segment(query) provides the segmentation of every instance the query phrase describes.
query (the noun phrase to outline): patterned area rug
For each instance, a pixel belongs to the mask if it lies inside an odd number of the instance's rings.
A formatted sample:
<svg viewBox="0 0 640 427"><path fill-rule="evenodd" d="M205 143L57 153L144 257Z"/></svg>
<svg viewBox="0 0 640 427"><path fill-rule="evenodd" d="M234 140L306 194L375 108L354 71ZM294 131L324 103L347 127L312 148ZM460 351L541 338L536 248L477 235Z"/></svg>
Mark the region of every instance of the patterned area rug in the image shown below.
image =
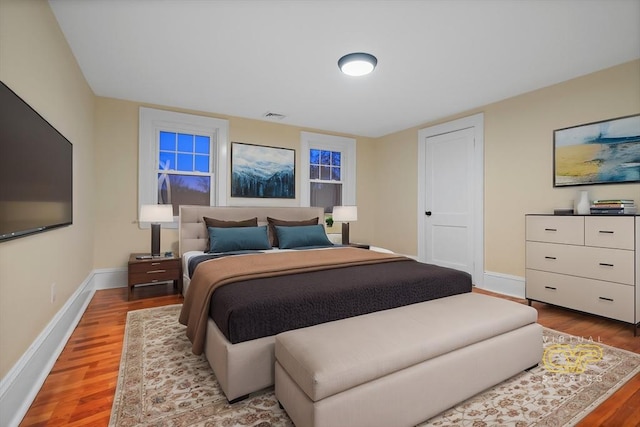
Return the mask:
<svg viewBox="0 0 640 427"><path fill-rule="evenodd" d="M176 322L181 305L162 307L128 312L119 377L109 426L130 426L293 426L285 412L279 408L272 388L252 394L248 399L232 405L228 404L204 356L194 356L182 325ZM528 372L524 372L490 389L427 421L419 426L561 426L574 425L640 370L640 355L601 344L596 337L580 338L544 329L545 353L541 364Z"/></svg>

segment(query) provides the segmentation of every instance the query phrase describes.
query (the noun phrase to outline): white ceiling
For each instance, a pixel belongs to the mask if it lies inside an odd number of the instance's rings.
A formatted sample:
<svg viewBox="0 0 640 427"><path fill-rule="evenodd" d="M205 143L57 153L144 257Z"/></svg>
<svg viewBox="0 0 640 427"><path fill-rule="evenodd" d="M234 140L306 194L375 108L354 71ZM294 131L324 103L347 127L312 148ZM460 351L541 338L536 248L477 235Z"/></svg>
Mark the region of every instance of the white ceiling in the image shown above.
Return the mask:
<svg viewBox="0 0 640 427"><path fill-rule="evenodd" d="M269 111L286 115L279 123L363 136L377 137L626 62L640 57L640 0L539 0L289 1L124 0L50 0L51 7L87 80L96 95L257 119ZM361 50L377 56L379 64L372 74L358 78L340 74L336 61L345 54Z"/></svg>

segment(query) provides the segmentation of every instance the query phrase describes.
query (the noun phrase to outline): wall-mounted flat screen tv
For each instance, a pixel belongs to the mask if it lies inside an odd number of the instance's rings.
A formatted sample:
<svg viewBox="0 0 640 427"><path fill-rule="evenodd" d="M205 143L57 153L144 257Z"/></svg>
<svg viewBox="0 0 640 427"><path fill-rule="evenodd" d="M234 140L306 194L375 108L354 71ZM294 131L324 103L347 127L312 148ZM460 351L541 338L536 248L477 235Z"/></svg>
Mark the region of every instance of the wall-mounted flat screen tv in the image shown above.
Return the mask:
<svg viewBox="0 0 640 427"><path fill-rule="evenodd" d="M73 146L67 139L24 101L2 82L0 84L0 242L72 224L72 208Z"/></svg>

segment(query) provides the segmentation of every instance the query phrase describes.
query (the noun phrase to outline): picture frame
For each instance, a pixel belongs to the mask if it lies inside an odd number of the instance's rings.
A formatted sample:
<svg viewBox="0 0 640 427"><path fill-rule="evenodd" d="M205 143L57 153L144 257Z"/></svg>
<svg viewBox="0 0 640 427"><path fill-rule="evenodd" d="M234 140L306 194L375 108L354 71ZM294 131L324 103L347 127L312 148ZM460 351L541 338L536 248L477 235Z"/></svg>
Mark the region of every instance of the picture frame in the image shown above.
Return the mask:
<svg viewBox="0 0 640 427"><path fill-rule="evenodd" d="M295 199L295 150L293 149L236 142L232 142L231 151L231 197Z"/></svg>
<svg viewBox="0 0 640 427"><path fill-rule="evenodd" d="M640 114L636 114L554 130L553 171L553 186L558 187L599 184L615 184L640 182Z"/></svg>

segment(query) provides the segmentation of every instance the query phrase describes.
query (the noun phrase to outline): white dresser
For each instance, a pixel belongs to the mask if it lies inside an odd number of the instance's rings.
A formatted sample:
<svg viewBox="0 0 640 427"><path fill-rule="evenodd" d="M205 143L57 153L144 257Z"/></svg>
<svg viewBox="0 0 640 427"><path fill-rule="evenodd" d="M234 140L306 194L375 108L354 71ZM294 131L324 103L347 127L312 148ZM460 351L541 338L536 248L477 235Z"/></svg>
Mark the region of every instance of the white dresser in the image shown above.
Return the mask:
<svg viewBox="0 0 640 427"><path fill-rule="evenodd" d="M526 215L526 298L530 301L539 301L619 320L637 325L640 321L640 215L590 215L580 216Z"/></svg>

